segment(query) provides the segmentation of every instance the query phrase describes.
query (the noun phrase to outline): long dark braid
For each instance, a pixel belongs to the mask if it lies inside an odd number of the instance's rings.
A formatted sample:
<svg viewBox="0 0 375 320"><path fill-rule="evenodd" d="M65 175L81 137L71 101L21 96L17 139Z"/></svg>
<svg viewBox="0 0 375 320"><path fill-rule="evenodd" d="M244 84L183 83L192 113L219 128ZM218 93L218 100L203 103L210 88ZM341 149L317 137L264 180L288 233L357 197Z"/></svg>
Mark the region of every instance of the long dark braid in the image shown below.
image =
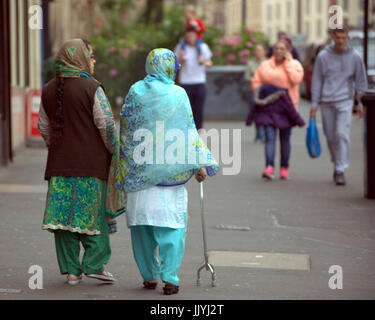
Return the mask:
<svg viewBox="0 0 375 320"><path fill-rule="evenodd" d="M63 136L64 130L63 104L64 90L64 78L62 77L57 77L58 83L56 94L57 100L57 106L55 116L52 122L52 144L56 144L61 137ZM83 41L89 51L89 46L91 46L91 43L85 39L83 39Z"/></svg>
<svg viewBox="0 0 375 320"><path fill-rule="evenodd" d="M63 106L64 86L64 78L62 77L57 77L58 83L56 94L57 100L57 106L55 116L52 122L52 144L56 144L61 137L63 136L64 128Z"/></svg>
<svg viewBox="0 0 375 320"><path fill-rule="evenodd" d="M91 44L88 40L84 39L82 39L82 40L86 46L89 51L89 46L91 46Z"/></svg>

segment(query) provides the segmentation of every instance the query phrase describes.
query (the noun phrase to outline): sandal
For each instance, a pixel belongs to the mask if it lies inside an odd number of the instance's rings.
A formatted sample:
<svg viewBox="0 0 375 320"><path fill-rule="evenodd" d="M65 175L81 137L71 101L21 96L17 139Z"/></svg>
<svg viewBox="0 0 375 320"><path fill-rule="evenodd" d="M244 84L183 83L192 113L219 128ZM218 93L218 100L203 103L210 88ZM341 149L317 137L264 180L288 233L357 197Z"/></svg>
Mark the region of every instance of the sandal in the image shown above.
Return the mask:
<svg viewBox="0 0 375 320"><path fill-rule="evenodd" d="M179 290L179 286L175 286L171 284L166 284L164 288L163 289L164 295L169 295L178 294Z"/></svg>
<svg viewBox="0 0 375 320"><path fill-rule="evenodd" d="M67 283L70 285L74 286L80 284L80 283L82 280L82 275L78 277L73 275L68 275L67 278ZM70 276L73 276L77 279L72 280L71 281Z"/></svg>
<svg viewBox="0 0 375 320"><path fill-rule="evenodd" d="M151 290L155 290L158 284L157 282L143 282L143 285L145 289Z"/></svg>
<svg viewBox="0 0 375 320"><path fill-rule="evenodd" d="M86 275L87 277L95 279L102 281L109 282L115 282L116 280L112 274L106 271L101 274L92 274Z"/></svg>

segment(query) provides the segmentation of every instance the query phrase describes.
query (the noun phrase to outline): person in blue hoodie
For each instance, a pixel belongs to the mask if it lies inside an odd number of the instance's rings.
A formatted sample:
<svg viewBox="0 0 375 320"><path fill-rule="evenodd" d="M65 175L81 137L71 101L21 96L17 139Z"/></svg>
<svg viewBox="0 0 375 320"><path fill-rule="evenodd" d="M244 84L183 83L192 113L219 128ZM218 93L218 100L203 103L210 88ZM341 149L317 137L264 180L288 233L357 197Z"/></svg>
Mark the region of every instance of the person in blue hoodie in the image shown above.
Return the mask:
<svg viewBox="0 0 375 320"><path fill-rule="evenodd" d="M312 118L316 117L317 110L319 104L321 107L323 127L334 168L334 173L333 178L336 185L346 185L345 170L349 167L350 159L350 134L352 117L353 103L355 97L360 104L356 107L358 116L362 118L363 112L363 106L360 99L367 88L367 80L366 69L362 58L358 52L348 45L349 35L348 29L344 27L345 28L333 30L331 34L334 44L321 51L317 58L314 69L312 85L312 106L310 114Z"/></svg>

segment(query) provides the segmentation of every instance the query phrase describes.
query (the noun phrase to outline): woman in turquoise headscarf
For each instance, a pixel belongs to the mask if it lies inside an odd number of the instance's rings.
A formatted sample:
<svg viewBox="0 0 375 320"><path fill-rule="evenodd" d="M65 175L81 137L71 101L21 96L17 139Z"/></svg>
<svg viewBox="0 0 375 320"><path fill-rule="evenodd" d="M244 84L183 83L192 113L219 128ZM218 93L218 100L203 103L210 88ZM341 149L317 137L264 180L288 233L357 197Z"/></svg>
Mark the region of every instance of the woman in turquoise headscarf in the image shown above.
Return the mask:
<svg viewBox="0 0 375 320"><path fill-rule="evenodd" d="M179 280L178 275L184 252L187 221L187 193L185 185L193 176L205 178L217 174L219 168L211 153L200 138L195 125L189 100L185 90L174 83L179 67L177 59L172 51L165 49L155 49L148 55L146 63L146 78L132 86L127 96L121 113L120 152L116 188L127 192L127 222L131 232L134 257L144 280L144 288L155 289L160 278L165 283L164 294L169 295L179 293ZM159 247L159 259L156 253Z"/></svg>

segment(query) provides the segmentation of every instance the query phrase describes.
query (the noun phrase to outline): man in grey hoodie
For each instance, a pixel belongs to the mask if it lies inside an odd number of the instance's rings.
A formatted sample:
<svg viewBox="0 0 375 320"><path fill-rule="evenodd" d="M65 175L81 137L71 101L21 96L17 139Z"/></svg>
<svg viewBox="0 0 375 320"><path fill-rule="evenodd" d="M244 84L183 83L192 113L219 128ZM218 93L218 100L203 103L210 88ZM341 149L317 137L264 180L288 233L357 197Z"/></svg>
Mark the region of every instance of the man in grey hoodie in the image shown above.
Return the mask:
<svg viewBox="0 0 375 320"><path fill-rule="evenodd" d="M363 60L358 52L347 44L349 39L348 28L333 30L331 34L334 44L328 47L318 55L314 68L312 86L312 106L310 116L315 119L318 106L321 105L323 127L334 167L334 182L338 185L346 185L344 172L349 167L350 151L350 136L353 102L355 97L359 103L357 107L357 113L360 118L363 114L363 107L361 103L361 98L364 92L367 88L367 78L365 66Z"/></svg>

